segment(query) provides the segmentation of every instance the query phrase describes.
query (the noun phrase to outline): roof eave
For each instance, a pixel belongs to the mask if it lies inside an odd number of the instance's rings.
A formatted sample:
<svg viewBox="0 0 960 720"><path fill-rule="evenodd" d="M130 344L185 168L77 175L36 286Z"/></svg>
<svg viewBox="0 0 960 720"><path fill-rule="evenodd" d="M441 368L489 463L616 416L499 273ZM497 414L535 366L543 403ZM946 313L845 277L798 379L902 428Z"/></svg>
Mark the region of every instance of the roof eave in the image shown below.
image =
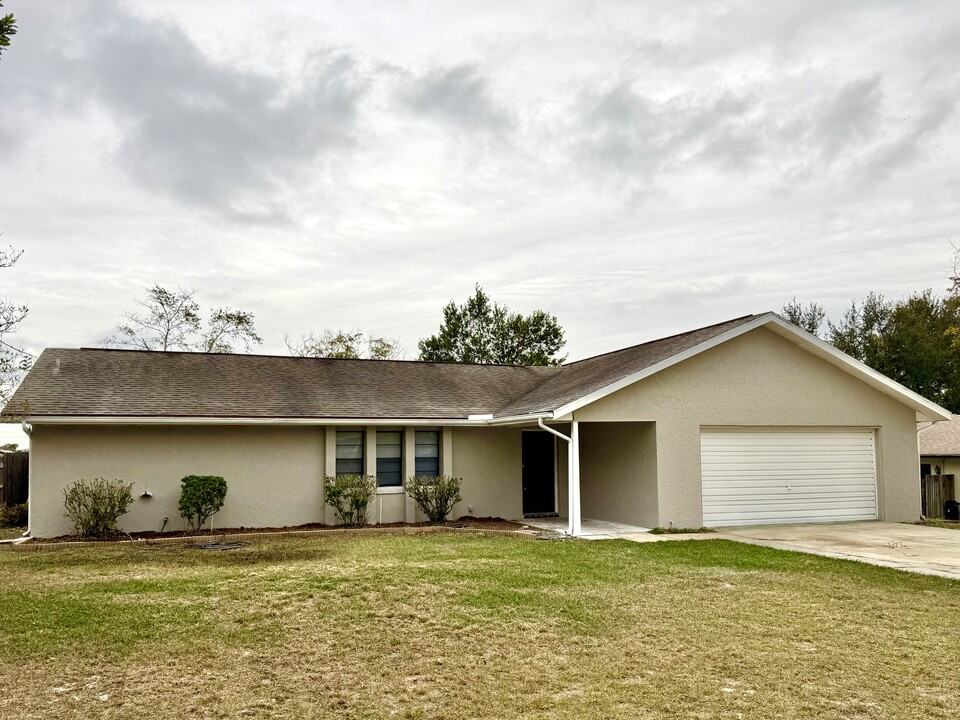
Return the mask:
<svg viewBox="0 0 960 720"><path fill-rule="evenodd" d="M243 425L264 426L287 425L312 426L343 425L364 425L395 426L399 425L426 426L448 425L481 426L487 425L490 421L462 418L371 418L367 417L345 418L321 417L311 418L289 417L191 416L101 416L79 415L32 415L21 419L32 425L183 425L187 426L206 425Z"/></svg>

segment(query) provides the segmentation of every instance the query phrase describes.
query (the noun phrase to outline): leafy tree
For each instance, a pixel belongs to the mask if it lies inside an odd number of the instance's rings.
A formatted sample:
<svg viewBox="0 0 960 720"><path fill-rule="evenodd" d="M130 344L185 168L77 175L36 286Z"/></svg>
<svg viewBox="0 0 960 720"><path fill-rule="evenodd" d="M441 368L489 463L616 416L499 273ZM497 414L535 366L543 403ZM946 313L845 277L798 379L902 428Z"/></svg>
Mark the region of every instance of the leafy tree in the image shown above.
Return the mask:
<svg viewBox="0 0 960 720"><path fill-rule="evenodd" d="M390 360L399 358L403 351L397 339L388 339L359 331L332 330L328 328L318 335L312 332L295 341L290 336L285 337L285 344L292 355L302 357L349 359L365 358L379 360Z"/></svg>
<svg viewBox="0 0 960 720"><path fill-rule="evenodd" d="M880 295L871 292L860 306L854 301L839 324L829 323L828 339L839 349L920 394L955 411L960 410L960 349L955 344L950 328L960 326L960 303L936 296L929 289L895 302L887 301Z"/></svg>
<svg viewBox="0 0 960 720"><path fill-rule="evenodd" d="M123 320L117 327L117 335L103 341L104 345L126 347L152 351L183 350L197 350L203 352L234 352L235 346L241 346L245 352L262 343L262 338L256 333L253 314L245 311L228 308L216 308L211 311L206 327L203 325L200 308L195 298L197 291L180 288L172 292L158 285L146 290L143 298L134 302L142 310L122 314Z"/></svg>
<svg viewBox="0 0 960 720"><path fill-rule="evenodd" d="M815 302L809 302L805 307L794 297L782 306L783 315L786 320L814 335L818 335L826 315L822 306Z"/></svg>
<svg viewBox="0 0 960 720"><path fill-rule="evenodd" d="M849 355L875 368L882 363L884 352L884 337L894 306L880 295L871 292L859 307L854 299L838 326L828 320L828 339L835 347Z"/></svg>
<svg viewBox="0 0 960 720"><path fill-rule="evenodd" d="M12 343L9 336L17 331L28 313L28 306L21 304L17 304L6 299L0 299L0 404L5 403L18 383L32 364L33 357L16 344ZM0 269L12 268L23 253L11 247L5 250L0 250Z"/></svg>
<svg viewBox="0 0 960 720"><path fill-rule="evenodd" d="M477 283L474 294L461 306L451 300L443 310L443 322L437 334L419 341L420 359L426 361L513 365L558 365L566 358L556 355L565 343L564 332L555 316L538 309L526 317L494 302L493 302Z"/></svg>
<svg viewBox="0 0 960 720"><path fill-rule="evenodd" d="M0 16L0 55L2 55L3 50L9 47L10 43L10 38L17 33L16 19L12 13ZM0 1L0 9L4 4Z"/></svg>

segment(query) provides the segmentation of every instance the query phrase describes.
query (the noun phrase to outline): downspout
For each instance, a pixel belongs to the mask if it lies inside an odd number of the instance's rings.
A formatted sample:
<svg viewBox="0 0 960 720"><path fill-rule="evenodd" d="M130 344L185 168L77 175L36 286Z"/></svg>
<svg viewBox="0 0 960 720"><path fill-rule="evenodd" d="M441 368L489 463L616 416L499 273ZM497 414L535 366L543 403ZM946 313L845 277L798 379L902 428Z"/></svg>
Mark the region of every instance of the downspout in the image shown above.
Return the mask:
<svg viewBox="0 0 960 720"><path fill-rule="evenodd" d="M568 446L568 534L574 537L581 535L579 457L579 442L578 421L571 420L571 436L569 437L545 425L542 418L538 418L538 424L540 428L567 442Z"/></svg>
<svg viewBox="0 0 960 720"><path fill-rule="evenodd" d="M28 537L32 535L32 526L33 504L31 501L31 489L33 478L32 466L34 456L33 449L31 446L28 458L28 521L27 530L24 536ZM25 420L21 420L21 429L28 437L32 437L33 426Z"/></svg>

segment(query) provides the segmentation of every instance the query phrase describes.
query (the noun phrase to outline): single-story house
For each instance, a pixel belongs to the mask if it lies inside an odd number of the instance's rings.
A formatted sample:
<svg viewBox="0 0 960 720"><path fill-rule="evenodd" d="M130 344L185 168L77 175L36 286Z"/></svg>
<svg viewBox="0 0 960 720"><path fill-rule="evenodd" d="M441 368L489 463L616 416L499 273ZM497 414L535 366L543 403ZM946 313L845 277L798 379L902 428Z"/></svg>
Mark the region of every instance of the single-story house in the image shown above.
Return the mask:
<svg viewBox="0 0 960 720"><path fill-rule="evenodd" d="M372 522L422 521L402 486L403 478L416 474L450 474L463 477L462 498L453 515L519 517L558 514L577 535L582 517L640 526L688 527L876 519L913 522L920 514L917 423L951 419L947 411L771 313L747 316L556 367L526 367L95 349L49 349L44 351L2 414L9 421L20 420L31 435L30 530L36 536L52 536L72 530L62 513L63 488L76 479L103 476L133 482L136 502L120 522L126 531L183 527L177 508L180 477L189 474L222 474L230 484L226 504L215 520L220 527L286 526L335 520L321 493L324 475L361 472L378 476L379 491L370 511Z"/></svg>
<svg viewBox="0 0 960 720"><path fill-rule="evenodd" d="M933 423L922 427L919 432L920 471L921 478L933 474L950 474L960 478L960 415L953 415L950 421Z"/></svg>

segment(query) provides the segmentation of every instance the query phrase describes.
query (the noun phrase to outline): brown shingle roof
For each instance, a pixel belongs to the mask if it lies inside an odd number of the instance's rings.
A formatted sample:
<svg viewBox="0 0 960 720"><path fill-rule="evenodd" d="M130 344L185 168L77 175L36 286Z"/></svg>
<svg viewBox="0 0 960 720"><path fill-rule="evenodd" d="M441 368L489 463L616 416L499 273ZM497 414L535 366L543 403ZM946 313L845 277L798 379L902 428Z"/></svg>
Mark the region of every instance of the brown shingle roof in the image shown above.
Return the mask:
<svg viewBox="0 0 960 720"><path fill-rule="evenodd" d="M464 418L473 413L492 413L518 395L536 386L555 368L517 367L388 361L342 360L247 355L91 349L45 349L5 409L3 414L109 416L166 416L283 418Z"/></svg>
<svg viewBox="0 0 960 720"><path fill-rule="evenodd" d="M557 367L528 367L388 361L320 359L274 356L94 349L45 349L3 412L5 417L34 416L91 416L299 418L360 418L455 419L478 413L506 417L550 412L758 317L748 316Z"/></svg>
<svg viewBox="0 0 960 720"><path fill-rule="evenodd" d="M960 415L954 415L952 420L943 422L937 422L921 429L918 435L919 441L920 455L938 457L960 456Z"/></svg>

